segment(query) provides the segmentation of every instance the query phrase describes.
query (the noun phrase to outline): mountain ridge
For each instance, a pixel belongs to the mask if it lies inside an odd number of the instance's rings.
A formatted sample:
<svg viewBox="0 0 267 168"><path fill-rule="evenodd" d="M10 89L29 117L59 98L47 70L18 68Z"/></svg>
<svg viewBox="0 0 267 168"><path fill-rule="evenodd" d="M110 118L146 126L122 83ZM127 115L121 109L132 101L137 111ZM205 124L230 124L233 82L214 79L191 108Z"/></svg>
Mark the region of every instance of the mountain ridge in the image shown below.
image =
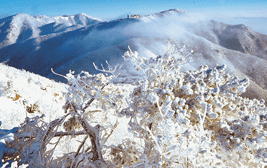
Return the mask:
<svg viewBox="0 0 267 168"><path fill-rule="evenodd" d="M91 73L98 73L92 65L94 61L98 66L108 60L111 65L124 64L124 75L138 75L138 73L131 71L131 66L126 63L121 56L128 50L129 45L133 51L138 51L140 56L151 57L164 54L168 47L166 41L172 39L177 42L177 47L186 44L188 50L193 50L196 52L191 56L195 61L185 66L185 69L193 70L202 64L212 67L218 64L228 64L228 73L235 73L242 77L247 77L251 79L252 83L248 90L250 90L250 98L262 98L267 100L267 69L266 65L267 55L267 35L257 32L242 24L236 25L225 24L214 20L208 21L203 21L191 23L186 21L183 17L188 15L179 14L179 10L166 10L172 12L165 15L149 17L135 18L127 18L119 20L103 21L92 25L76 27L72 30L55 33L56 30L37 37L14 43L0 49L0 61L20 69L25 69L34 73L60 81L65 80L51 73L51 67L58 73L65 74L70 70L74 70L78 72L82 70L88 71ZM46 24L47 27L56 27L56 23L49 23L52 25ZM59 26L58 30L63 30ZM79 15L83 18L84 14Z"/></svg>
<svg viewBox="0 0 267 168"><path fill-rule="evenodd" d="M5 18L0 19L0 48L13 44L17 42L21 42L32 38L36 38L40 36L47 35L55 33L62 33L75 30L82 27L88 26L102 22L101 19L91 17L82 13L74 15L58 16L52 17L41 15L34 17L24 13L21 13Z"/></svg>

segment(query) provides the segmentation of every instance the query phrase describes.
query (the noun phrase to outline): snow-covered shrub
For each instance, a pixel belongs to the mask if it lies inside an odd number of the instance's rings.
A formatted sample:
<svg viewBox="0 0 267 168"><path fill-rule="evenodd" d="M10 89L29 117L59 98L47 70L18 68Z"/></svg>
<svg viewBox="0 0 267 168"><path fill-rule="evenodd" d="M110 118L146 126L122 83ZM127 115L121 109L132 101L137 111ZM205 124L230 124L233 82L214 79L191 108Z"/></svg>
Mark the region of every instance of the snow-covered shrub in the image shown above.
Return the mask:
<svg viewBox="0 0 267 168"><path fill-rule="evenodd" d="M130 117L129 129L136 137L144 141L143 152L139 159L139 164L143 166L166 167L218 167L222 166L237 167L243 166L254 167L258 166L266 161L267 154L265 150L266 146L265 116L267 111L264 104L264 100L250 100L239 96L246 91L250 81L246 78L240 81L238 78L225 73L226 65L218 66L210 70L207 66L202 66L199 70L180 72L179 68L187 57L181 56L179 51L171 49L172 52L168 53L161 57L153 58L144 58L138 57L138 53L130 51L125 53L124 58L135 64L136 70L140 71L142 78L138 82L136 87L130 96L129 106L121 111L120 115Z"/></svg>
<svg viewBox="0 0 267 168"><path fill-rule="evenodd" d="M160 167L250 167L265 166L267 159L266 145L267 112L263 100L251 100L239 96L246 91L250 81L246 78L241 80L235 77L225 73L226 65L218 66L211 69L205 65L194 71L180 71L180 67L188 61L188 55L184 55L182 50L172 45L165 55L154 58L147 58L139 57L137 52L127 51L122 57L133 64L140 76L132 85L133 89L129 89L123 84L116 83L117 69L112 69L109 65L109 70L100 70L105 73L93 75L85 72L75 75L72 71L64 77L69 81L68 91L65 95L66 101L65 108L65 115L49 123L42 122L42 117L27 118L18 130L13 142L8 144L15 152L10 156L4 155L3 160L14 159L20 164L27 164L31 167L147 167L155 168ZM116 141L107 142L117 126L119 119L127 120L129 133L134 136L130 138L116 134ZM56 150L67 136L78 141L75 149L56 155ZM109 77L106 73L110 73Z"/></svg>
<svg viewBox="0 0 267 168"><path fill-rule="evenodd" d="M120 93L122 89L118 87L113 86L113 75L107 76L102 74L92 75L87 72L82 72L75 76L72 71L64 77L68 79L69 84L68 91L65 95L66 102L64 107L66 115L47 123L43 121L43 117L26 118L25 122L21 124L21 126L14 135L14 141L5 144L14 151L10 156L5 154L3 157L4 161L13 160L18 161L19 164L27 164L31 167L58 167L58 165L62 165L64 167L74 166L85 167L102 167L111 166L109 162L104 160L103 156L106 150L105 144L112 133L114 128L116 128L118 124L116 118L118 107L123 96ZM61 145L63 140L67 135L72 139L82 141L75 144L78 147L73 151L56 155L56 150ZM116 69L110 69L108 72L116 76ZM32 107L27 108L28 111L34 111L33 105Z"/></svg>

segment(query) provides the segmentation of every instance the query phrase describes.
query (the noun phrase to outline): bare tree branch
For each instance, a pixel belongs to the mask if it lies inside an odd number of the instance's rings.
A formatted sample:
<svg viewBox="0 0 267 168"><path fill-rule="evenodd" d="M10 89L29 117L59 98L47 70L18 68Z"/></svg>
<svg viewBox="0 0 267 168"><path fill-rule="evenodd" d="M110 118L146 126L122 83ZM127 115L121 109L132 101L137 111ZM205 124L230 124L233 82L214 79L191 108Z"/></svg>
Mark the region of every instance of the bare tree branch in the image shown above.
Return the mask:
<svg viewBox="0 0 267 168"><path fill-rule="evenodd" d="M77 157L79 153L80 150L85 143L87 139L89 136L87 135L82 142L79 147L75 155L75 157Z"/></svg>

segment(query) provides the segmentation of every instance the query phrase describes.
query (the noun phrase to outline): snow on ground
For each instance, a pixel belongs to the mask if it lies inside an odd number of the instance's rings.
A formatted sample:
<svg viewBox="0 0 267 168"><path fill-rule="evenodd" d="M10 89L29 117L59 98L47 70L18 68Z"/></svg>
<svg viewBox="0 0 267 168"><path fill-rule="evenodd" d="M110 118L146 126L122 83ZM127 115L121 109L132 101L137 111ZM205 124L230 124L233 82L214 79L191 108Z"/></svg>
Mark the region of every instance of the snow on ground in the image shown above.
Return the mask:
<svg viewBox="0 0 267 168"><path fill-rule="evenodd" d="M2 158L3 152L7 152L5 146L7 142L11 142L13 139L13 133L15 133L16 127L19 127L21 123L23 123L26 117L40 116L45 113L44 121L48 122L64 114L62 107L64 105L65 101L63 94L66 90L66 84L55 82L44 77L28 72L11 67L8 66L1 63L0 66L0 107L0 158ZM0 164L1 167L1 161Z"/></svg>
<svg viewBox="0 0 267 168"><path fill-rule="evenodd" d="M51 121L64 115L63 107L65 103L64 93L67 93L67 85L63 83L59 83L38 75L23 70L19 70L1 63L0 66L0 115L0 158L2 158L3 152L7 152L12 149L5 148L7 142L13 141L13 133L15 133L17 127L20 127L20 124L23 123L26 117L31 117L45 115L44 121L49 123ZM63 153L67 153L76 149L79 144L76 140L83 140L84 136L79 136L74 139L67 137L62 138L58 148L57 147L53 156L62 156ZM131 137L128 132L126 125L127 125L128 119L122 118L118 120L119 124L110 137L106 144L108 145L121 143L122 139L118 139L118 137ZM132 87L131 85L119 85L118 88L124 88L130 91ZM92 109L98 109L94 103ZM113 122L116 123L116 117ZM113 120L111 117L110 120Z"/></svg>
<svg viewBox="0 0 267 168"><path fill-rule="evenodd" d="M48 122L60 116L64 113L62 106L64 105L65 101L63 94L66 90L66 84L55 82L44 77L28 72L4 65L5 64L0 64L0 107L0 115L1 129L8 129L19 126L19 124L23 122L26 116L31 117L38 115L45 114Z"/></svg>

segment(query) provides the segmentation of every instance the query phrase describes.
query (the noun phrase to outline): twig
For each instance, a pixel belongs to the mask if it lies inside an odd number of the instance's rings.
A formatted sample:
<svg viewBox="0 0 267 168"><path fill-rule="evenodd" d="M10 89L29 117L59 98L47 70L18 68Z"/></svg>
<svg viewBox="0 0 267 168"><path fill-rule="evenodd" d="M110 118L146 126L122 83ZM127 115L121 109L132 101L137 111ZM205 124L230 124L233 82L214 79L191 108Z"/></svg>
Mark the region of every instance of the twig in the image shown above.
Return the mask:
<svg viewBox="0 0 267 168"><path fill-rule="evenodd" d="M90 146L86 148L85 152L88 152L91 148L91 146Z"/></svg>
<svg viewBox="0 0 267 168"><path fill-rule="evenodd" d="M157 144L158 150L162 156L162 152L163 153L161 148L160 147L160 146L157 141L157 140L151 131L146 127L146 129L150 134L152 138L155 142L156 146Z"/></svg>
<svg viewBox="0 0 267 168"><path fill-rule="evenodd" d="M82 142L79 147L75 155L75 159L78 155L80 150L85 143L87 139L89 136L90 135L87 135Z"/></svg>
<svg viewBox="0 0 267 168"><path fill-rule="evenodd" d="M200 145L201 145L201 141L203 130L203 125L206 115L207 102L205 105L205 109L203 119L201 120L200 118L200 123L199 138L199 143L196 156L194 168L196 167L197 159L199 151Z"/></svg>
<svg viewBox="0 0 267 168"><path fill-rule="evenodd" d="M78 131L76 132L56 132L54 136L55 137L63 136L74 135L74 136L79 135L81 135L88 134L84 131ZM17 139L28 138L33 139L37 137L30 135L23 135L17 134L19 135L15 135L19 138Z"/></svg>
<svg viewBox="0 0 267 168"><path fill-rule="evenodd" d="M64 116L60 119L53 120L49 125L49 126L46 132L42 141L42 147L41 145L42 154L44 153L46 145L47 144L46 141L48 137L50 132L54 130L55 126L56 127L65 120L65 118L71 113L68 113L68 114Z"/></svg>
<svg viewBox="0 0 267 168"><path fill-rule="evenodd" d="M42 145L41 150L42 148L42 153L44 153L44 150L47 143L46 144L46 140L48 137L50 132L54 130L53 129L57 126L60 121L60 119L55 119L57 120L52 121L47 130L42 141L43 142Z"/></svg>
<svg viewBox="0 0 267 168"><path fill-rule="evenodd" d="M55 72L54 71L52 67L51 69L52 73L54 73L56 75L63 77L68 80L68 78L66 76L59 74Z"/></svg>
<svg viewBox="0 0 267 168"><path fill-rule="evenodd" d="M107 140L111 135L116 128L118 126L119 122L116 122L116 123L108 136L105 140L103 144L105 144Z"/></svg>
<svg viewBox="0 0 267 168"><path fill-rule="evenodd" d="M82 111L84 111L82 113L86 112L85 111L91 104L95 99L95 97L94 97L90 99L88 103L86 103L86 104ZM108 83L103 86L102 87L100 90L102 90L110 83Z"/></svg>
<svg viewBox="0 0 267 168"><path fill-rule="evenodd" d="M99 134L98 129L99 125L97 125L94 127L91 126L85 119L81 117L81 115L78 116L78 121L79 121L81 125L87 133L89 136L91 141L93 156L92 160L94 161L99 160L103 162L104 162L104 161L100 147L99 138Z"/></svg>
<svg viewBox="0 0 267 168"><path fill-rule="evenodd" d="M84 131L79 131L77 132L57 132L55 135L55 137L60 136L73 135L83 135L87 133Z"/></svg>
<svg viewBox="0 0 267 168"><path fill-rule="evenodd" d="M60 136L54 147L53 146L51 157L53 154L55 149L59 142L62 137L63 136ZM50 167L52 160L53 157L52 157L49 163L49 167Z"/></svg>
<svg viewBox="0 0 267 168"><path fill-rule="evenodd" d="M84 159L85 158L82 159L78 162L76 163L75 167L77 168L79 165Z"/></svg>
<svg viewBox="0 0 267 168"><path fill-rule="evenodd" d="M188 168L188 135L187 138L187 159L186 157L187 161L187 168Z"/></svg>

